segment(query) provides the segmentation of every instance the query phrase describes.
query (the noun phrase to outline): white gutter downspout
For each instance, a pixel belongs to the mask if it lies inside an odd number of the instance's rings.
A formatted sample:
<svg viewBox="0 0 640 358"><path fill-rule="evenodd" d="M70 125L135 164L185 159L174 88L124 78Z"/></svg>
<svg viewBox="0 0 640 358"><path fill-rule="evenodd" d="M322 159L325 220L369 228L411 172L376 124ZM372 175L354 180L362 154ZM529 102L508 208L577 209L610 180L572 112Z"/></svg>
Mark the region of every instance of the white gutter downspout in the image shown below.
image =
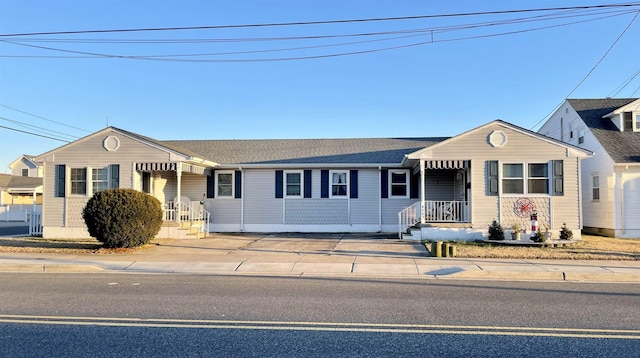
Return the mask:
<svg viewBox="0 0 640 358"><path fill-rule="evenodd" d="M624 199L624 174L625 172L628 168L628 166L625 166L620 175L620 185L619 189L620 193L619 198L620 196L620 219L623 237L626 233L625 220Z"/></svg>
<svg viewBox="0 0 640 358"><path fill-rule="evenodd" d="M240 227L240 231L244 231L244 206L245 194L243 188L240 188L241 192L241 206ZM239 169L241 177L242 186L245 186L245 180L243 170L241 166L240 165Z"/></svg>
<svg viewBox="0 0 640 358"><path fill-rule="evenodd" d="M178 208L177 210L176 221L178 223L180 223L180 219L181 193L181 187L182 167L182 162L178 162L177 165L176 171L177 179L177 196L178 202L173 205L177 204Z"/></svg>
<svg viewBox="0 0 640 358"><path fill-rule="evenodd" d="M426 194L425 176L426 172L425 167L425 160L421 158L420 161L420 187L421 195L420 216L420 220L421 224L425 224L426 222L425 204Z"/></svg>
<svg viewBox="0 0 640 358"><path fill-rule="evenodd" d="M579 224L578 226L582 231L583 227L583 201L582 178L581 161L579 157L576 157L577 162L578 178L578 196L579 204L578 202L579 208Z"/></svg>
<svg viewBox="0 0 640 358"><path fill-rule="evenodd" d="M382 233L382 202L381 193L382 195L381 188L381 173L382 167L380 165L378 168L379 171L378 176L378 208L379 212L378 219L378 231Z"/></svg>

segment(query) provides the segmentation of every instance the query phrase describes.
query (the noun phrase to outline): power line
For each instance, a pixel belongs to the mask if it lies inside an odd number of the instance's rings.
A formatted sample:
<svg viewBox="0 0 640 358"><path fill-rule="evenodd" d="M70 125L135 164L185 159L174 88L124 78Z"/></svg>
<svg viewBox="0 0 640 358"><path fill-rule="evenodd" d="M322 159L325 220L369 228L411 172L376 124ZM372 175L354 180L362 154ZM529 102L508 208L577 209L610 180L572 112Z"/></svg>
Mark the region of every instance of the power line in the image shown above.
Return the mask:
<svg viewBox="0 0 640 358"><path fill-rule="evenodd" d="M29 124L14 120L9 119L4 117L0 117L0 119L13 123L25 128L29 128L39 130L40 133L45 133L41 131L45 131L72 138L78 139L80 137L49 129Z"/></svg>
<svg viewBox="0 0 640 358"><path fill-rule="evenodd" d="M17 129L4 126L0 125L0 128L2 128L18 132L36 136L40 137L68 143L70 142L69 140L65 140L48 136L40 134L30 132Z"/></svg>
<svg viewBox="0 0 640 358"><path fill-rule="evenodd" d="M399 36L391 38L333 44L325 45L251 51L243 51L215 53L156 55L147 56L133 55L120 55L63 49L22 43L0 39L0 42L10 43L15 45L59 52L78 54L82 56L0 56L1 57L40 58L103 58L176 62L220 63L225 62L268 62L281 61L304 60L346 56L386 51L418 46L440 42L450 42L510 35L572 25L617 16L625 15L636 11L626 11L620 13L584 20L514 31L440 40L435 40L432 33L431 40L407 44L374 49L318 55L291 57L250 59L182 59L174 57L217 56L225 55L289 51L350 45L392 40L419 36L423 34ZM429 31L424 29L420 31Z"/></svg>
<svg viewBox="0 0 640 358"><path fill-rule="evenodd" d="M639 14L640 16L640 11L637 11L635 15L629 23L621 33L614 41L611 45L603 55L596 63L591 69L573 89L569 93L565 98L569 98L587 79L595 70L611 51L615 46L621 38L627 31L635 21ZM532 128L535 128L548 118L557 110L558 106L533 126Z"/></svg>
<svg viewBox="0 0 640 358"><path fill-rule="evenodd" d="M317 25L390 21L397 21L440 18L491 15L535 12L569 10L636 7L640 5L640 3L619 3L617 4L591 5L585 6L560 7L493 11L445 14L393 17L375 18L334 20L315 21L272 23L249 24L178 27L145 28L129 29L82 30L68 31L37 32L27 33L0 34L0 37L32 36L49 35L59 35L78 34L101 33L136 32L165 31L199 30L214 29L223 29L246 28L269 27L296 26Z"/></svg>
<svg viewBox="0 0 640 358"><path fill-rule="evenodd" d="M2 104L0 104L0 106L9 109L37 118L50 122L64 126L70 128L75 129L86 132L91 133L91 131L90 131L76 127L69 125L56 121L40 116L18 109Z"/></svg>

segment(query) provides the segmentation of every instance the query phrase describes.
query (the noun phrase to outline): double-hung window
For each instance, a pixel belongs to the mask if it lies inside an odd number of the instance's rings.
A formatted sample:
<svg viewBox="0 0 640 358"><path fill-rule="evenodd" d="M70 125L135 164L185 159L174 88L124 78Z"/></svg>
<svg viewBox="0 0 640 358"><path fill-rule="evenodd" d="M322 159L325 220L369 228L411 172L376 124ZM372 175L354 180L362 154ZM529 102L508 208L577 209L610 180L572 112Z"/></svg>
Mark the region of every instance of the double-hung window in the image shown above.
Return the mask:
<svg viewBox="0 0 640 358"><path fill-rule="evenodd" d="M302 171L284 171L285 181L285 191L286 197L302 197L302 188L303 190L302 181Z"/></svg>
<svg viewBox="0 0 640 358"><path fill-rule="evenodd" d="M390 197L401 197L406 198L408 195L408 186L409 170L389 170Z"/></svg>
<svg viewBox="0 0 640 358"><path fill-rule="evenodd" d="M549 194L549 165L546 163L529 163L528 166L528 194Z"/></svg>
<svg viewBox="0 0 640 358"><path fill-rule="evenodd" d="M507 163L503 164L502 171L502 192L506 194L524 194L524 172L522 163Z"/></svg>
<svg viewBox="0 0 640 358"><path fill-rule="evenodd" d="M86 195L87 191L87 168L70 168L70 174L71 194L80 195Z"/></svg>
<svg viewBox="0 0 640 358"><path fill-rule="evenodd" d="M216 197L221 198L232 198L234 191L234 180L233 175L234 175L233 171L216 171L216 183L217 181L216 190Z"/></svg>
<svg viewBox="0 0 640 358"><path fill-rule="evenodd" d="M91 168L92 174L92 193L94 194L101 191L105 190L109 188L109 179L108 166L103 168Z"/></svg>
<svg viewBox="0 0 640 358"><path fill-rule="evenodd" d="M593 175L592 178L592 200L597 202L600 198L600 189L599 176L597 175Z"/></svg>
<svg viewBox="0 0 640 358"><path fill-rule="evenodd" d="M331 197L347 197L348 189L348 171L331 171L330 175L331 179Z"/></svg>
<svg viewBox="0 0 640 358"><path fill-rule="evenodd" d="M502 194L549 194L549 163L504 163L502 166Z"/></svg>

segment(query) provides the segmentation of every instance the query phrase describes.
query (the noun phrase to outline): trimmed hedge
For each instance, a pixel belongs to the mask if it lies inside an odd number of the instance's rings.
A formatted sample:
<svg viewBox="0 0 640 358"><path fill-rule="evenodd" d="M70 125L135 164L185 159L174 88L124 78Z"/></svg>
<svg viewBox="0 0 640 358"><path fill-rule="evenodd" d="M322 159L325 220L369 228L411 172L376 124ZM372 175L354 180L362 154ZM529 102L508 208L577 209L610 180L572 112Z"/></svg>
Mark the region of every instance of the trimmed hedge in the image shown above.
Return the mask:
<svg viewBox="0 0 640 358"><path fill-rule="evenodd" d="M154 238L160 230L163 216L161 204L159 200L147 194L131 189L110 189L96 193L87 203L82 213L86 225L90 235L102 243L105 248L126 248L144 245Z"/></svg>

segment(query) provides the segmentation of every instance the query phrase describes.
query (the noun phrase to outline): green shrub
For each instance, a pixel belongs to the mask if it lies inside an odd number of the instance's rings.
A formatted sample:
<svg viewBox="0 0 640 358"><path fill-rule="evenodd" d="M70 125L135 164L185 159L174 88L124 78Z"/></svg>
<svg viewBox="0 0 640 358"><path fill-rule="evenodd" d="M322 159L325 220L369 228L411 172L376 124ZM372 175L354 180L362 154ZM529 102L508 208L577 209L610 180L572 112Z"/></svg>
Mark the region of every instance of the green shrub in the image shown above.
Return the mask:
<svg viewBox="0 0 640 358"><path fill-rule="evenodd" d="M571 230L568 228L566 223L563 223L563 224L560 231L560 239L563 240L570 240L574 237L573 236L572 230Z"/></svg>
<svg viewBox="0 0 640 358"><path fill-rule="evenodd" d="M498 224L496 220L493 220L492 224L489 226L488 230L489 236L489 240L503 240L505 239L504 235L504 231L501 225Z"/></svg>
<svg viewBox="0 0 640 358"><path fill-rule="evenodd" d="M110 248L124 248L140 246L147 243L156 236L162 226L162 208L159 200L147 194L131 189L111 189L96 193L87 203L82 213L86 225L90 235L103 243L103 246Z"/></svg>

